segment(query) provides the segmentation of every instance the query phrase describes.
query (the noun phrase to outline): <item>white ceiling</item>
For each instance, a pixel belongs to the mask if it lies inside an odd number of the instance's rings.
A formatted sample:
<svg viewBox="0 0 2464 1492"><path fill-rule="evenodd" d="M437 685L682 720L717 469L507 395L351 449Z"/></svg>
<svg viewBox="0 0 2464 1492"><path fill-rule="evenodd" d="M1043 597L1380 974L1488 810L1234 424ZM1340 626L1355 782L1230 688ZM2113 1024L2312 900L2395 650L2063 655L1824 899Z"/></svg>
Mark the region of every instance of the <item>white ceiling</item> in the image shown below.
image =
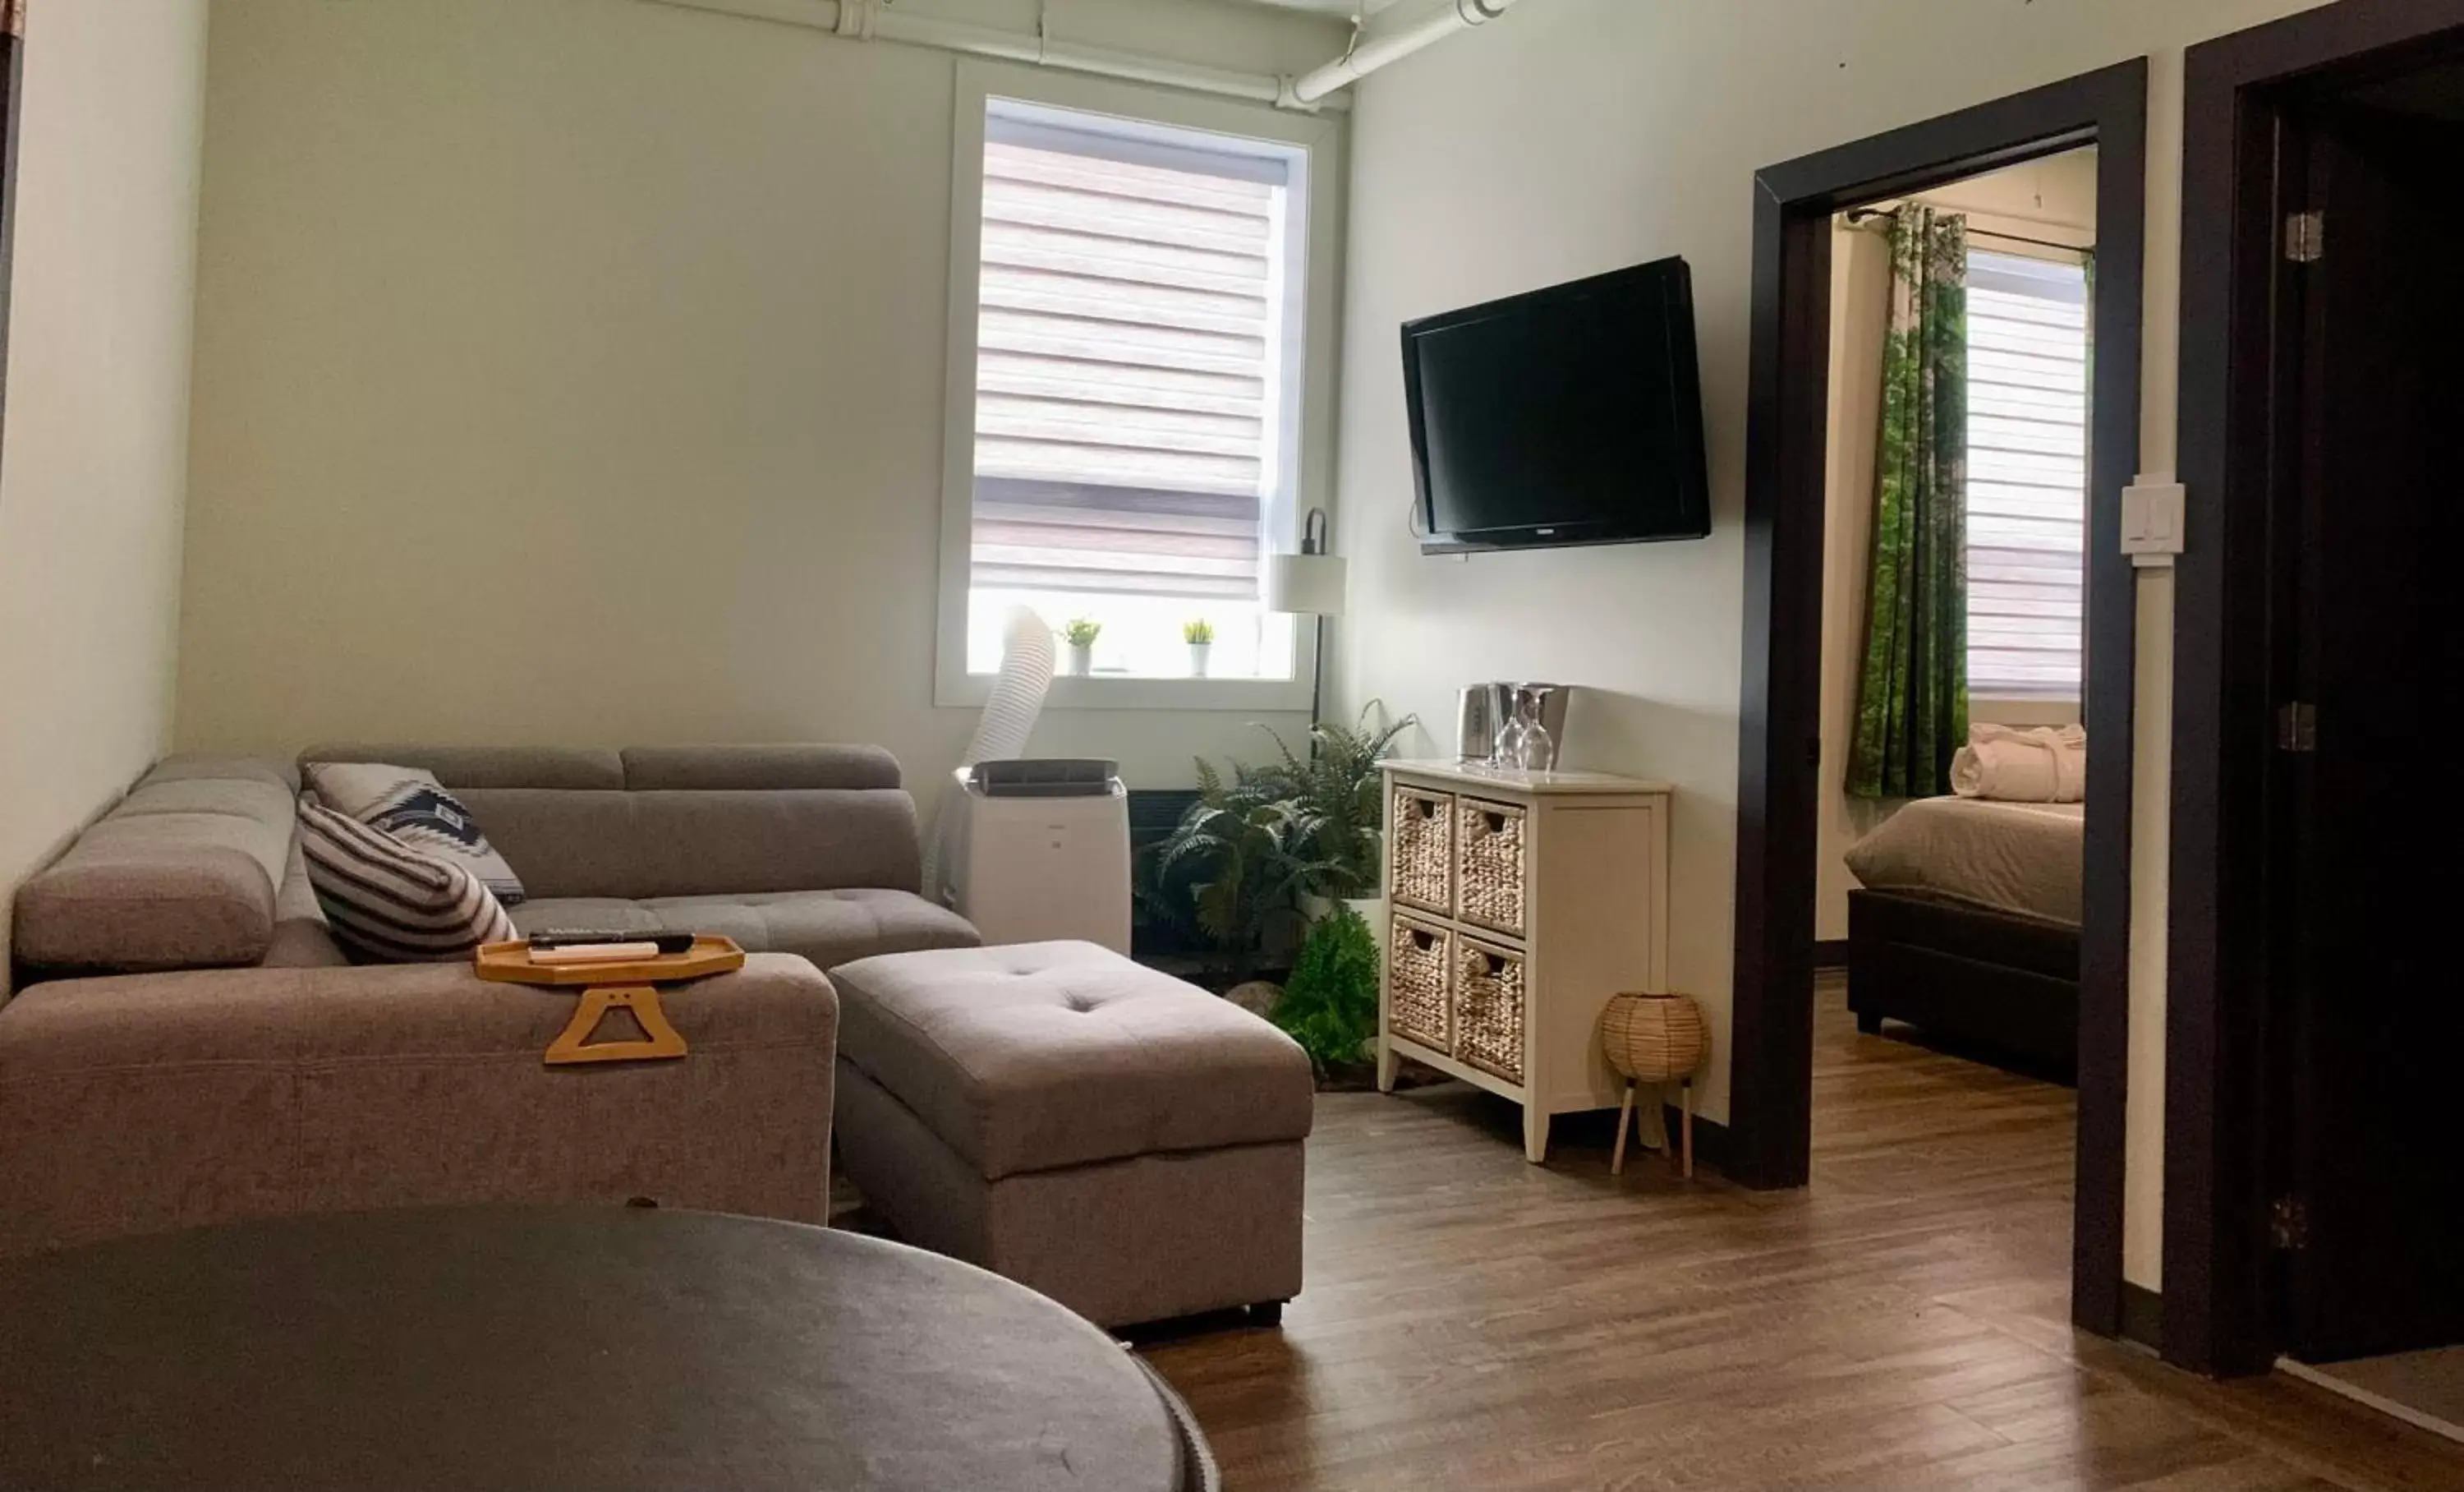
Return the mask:
<svg viewBox="0 0 2464 1492"><path fill-rule="evenodd" d="M1355 0L1248 0L1249 3L1308 11L1347 19L1353 13ZM1373 15L1395 4L1397 0L1357 0L1363 11Z"/></svg>

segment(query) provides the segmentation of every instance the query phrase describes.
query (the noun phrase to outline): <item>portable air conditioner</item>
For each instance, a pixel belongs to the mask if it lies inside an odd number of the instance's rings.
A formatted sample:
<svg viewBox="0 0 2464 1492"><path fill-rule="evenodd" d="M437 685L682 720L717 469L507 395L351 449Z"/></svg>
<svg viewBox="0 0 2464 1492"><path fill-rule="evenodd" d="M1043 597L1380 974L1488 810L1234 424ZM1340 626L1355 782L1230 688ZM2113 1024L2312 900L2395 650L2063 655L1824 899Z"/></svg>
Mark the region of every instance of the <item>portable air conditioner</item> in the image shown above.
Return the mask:
<svg viewBox="0 0 2464 1492"><path fill-rule="evenodd" d="M1129 954L1132 929L1131 853L1127 795L1113 762L1087 760L996 760L958 770L949 845L938 860L942 902L976 924L987 946L1075 939Z"/></svg>

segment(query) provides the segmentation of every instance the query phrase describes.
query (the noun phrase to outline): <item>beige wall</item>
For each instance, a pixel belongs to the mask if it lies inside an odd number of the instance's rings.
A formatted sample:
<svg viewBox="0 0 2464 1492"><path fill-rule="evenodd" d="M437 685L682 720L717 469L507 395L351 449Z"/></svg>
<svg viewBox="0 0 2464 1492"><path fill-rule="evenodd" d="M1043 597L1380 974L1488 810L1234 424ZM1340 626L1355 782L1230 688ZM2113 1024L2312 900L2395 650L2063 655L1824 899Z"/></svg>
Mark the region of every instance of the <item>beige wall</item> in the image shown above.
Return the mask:
<svg viewBox="0 0 2464 1492"><path fill-rule="evenodd" d="M2143 54L2155 56L2143 466L2161 471L2172 462L2181 47L2305 7L2302 0L2083 0L2027 6L1973 0L1729 0L1721 4L1640 4L1628 0L1533 0L1472 37L1446 44L1370 80L1353 120L1354 184L1339 541L1353 561L1355 615L1339 635L1344 690L1442 719L1456 686L1472 678L1529 675L1595 686L1569 730L1572 758L1676 782L1673 982L1704 998L1725 1047L1730 990L1740 651L1742 476L1752 172L1760 167ZM1714 537L1700 543L1450 559L1421 558L1406 527L1411 475L1394 328L1407 319L1668 254L1684 254L1695 272L1716 510ZM2163 578L2142 582L2141 826L2134 860L2131 1279L2155 1282L2154 1092L2162 1017L2161 835L2146 833L2149 795L2161 794L2166 658L2151 646L2170 598ZM1706 1112L1727 1114L1726 1072L1710 1080Z"/></svg>
<svg viewBox="0 0 2464 1492"><path fill-rule="evenodd" d="M551 741L848 739L887 744L921 777L953 764L977 712L933 706L955 60L947 55L631 0L426 0L417 4L219 0L211 54L198 320L198 386L177 734L184 746L291 748L322 737ZM1263 71L1294 71L1340 50L1342 29L1320 18L1191 0L1067 0L1051 8L1056 35ZM1258 751L1246 713L1048 713L1035 748L1118 756L1138 783L1185 781L1192 752ZM1032 32L1032 0L932 0L932 13Z"/></svg>
<svg viewBox="0 0 2464 1492"><path fill-rule="evenodd" d="M5 445L0 451L0 894L5 894L146 767L164 746L169 719L188 414L191 314L207 16L205 0L74 0L34 6L25 53L18 212L13 254ZM5 970L6 924L0 921L0 970Z"/></svg>

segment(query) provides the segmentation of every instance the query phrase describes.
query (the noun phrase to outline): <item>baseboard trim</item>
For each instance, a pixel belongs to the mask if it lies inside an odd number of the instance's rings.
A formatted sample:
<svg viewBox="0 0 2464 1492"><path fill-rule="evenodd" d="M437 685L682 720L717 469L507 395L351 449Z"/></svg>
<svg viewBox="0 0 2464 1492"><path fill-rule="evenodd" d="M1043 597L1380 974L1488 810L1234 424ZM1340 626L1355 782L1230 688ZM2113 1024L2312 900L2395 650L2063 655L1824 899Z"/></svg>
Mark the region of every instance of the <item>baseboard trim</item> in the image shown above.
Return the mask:
<svg viewBox="0 0 2464 1492"><path fill-rule="evenodd" d="M1725 1170L1731 1153L1730 1133L1726 1125L1705 1119L1698 1114L1693 1121L1694 1153L1698 1169L1706 1165ZM1673 1146L1681 1143L1683 1113L1675 1104L1663 1104L1663 1122Z"/></svg>
<svg viewBox="0 0 2464 1492"><path fill-rule="evenodd" d="M2157 1292L2125 1280L2121 1285L2121 1311L2120 1335L2122 1340L2158 1351L2162 1350L2163 1299Z"/></svg>
<svg viewBox="0 0 2464 1492"><path fill-rule="evenodd" d="M2365 1407L2448 1439L2464 1443L2464 1426L2365 1389L2338 1377L2331 1369L2322 1369L2281 1355L2274 1364L2277 1370Z"/></svg>
<svg viewBox="0 0 2464 1492"><path fill-rule="evenodd" d="M1850 941L1845 939L1817 940L1814 948L1814 963L1816 969L1845 969L1849 962Z"/></svg>

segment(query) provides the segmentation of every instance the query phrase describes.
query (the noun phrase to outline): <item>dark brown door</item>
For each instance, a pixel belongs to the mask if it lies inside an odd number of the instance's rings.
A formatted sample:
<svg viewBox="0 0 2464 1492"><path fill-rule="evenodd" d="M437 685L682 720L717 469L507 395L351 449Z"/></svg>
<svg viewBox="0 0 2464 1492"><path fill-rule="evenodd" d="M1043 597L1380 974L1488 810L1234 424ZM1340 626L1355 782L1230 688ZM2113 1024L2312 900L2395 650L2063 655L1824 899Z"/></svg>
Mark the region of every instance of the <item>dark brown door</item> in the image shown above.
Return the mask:
<svg viewBox="0 0 2464 1492"><path fill-rule="evenodd" d="M2282 718L2276 869L2276 1066L2279 1076L2277 1234L2288 1347L2316 1362L2464 1341L2464 770L2451 721L2464 668L2464 125L2343 102L2308 111L2284 142L2287 207L2317 212L2316 225L2288 224L2284 345L2299 348L2283 376L2278 631L2284 697L2310 708Z"/></svg>

